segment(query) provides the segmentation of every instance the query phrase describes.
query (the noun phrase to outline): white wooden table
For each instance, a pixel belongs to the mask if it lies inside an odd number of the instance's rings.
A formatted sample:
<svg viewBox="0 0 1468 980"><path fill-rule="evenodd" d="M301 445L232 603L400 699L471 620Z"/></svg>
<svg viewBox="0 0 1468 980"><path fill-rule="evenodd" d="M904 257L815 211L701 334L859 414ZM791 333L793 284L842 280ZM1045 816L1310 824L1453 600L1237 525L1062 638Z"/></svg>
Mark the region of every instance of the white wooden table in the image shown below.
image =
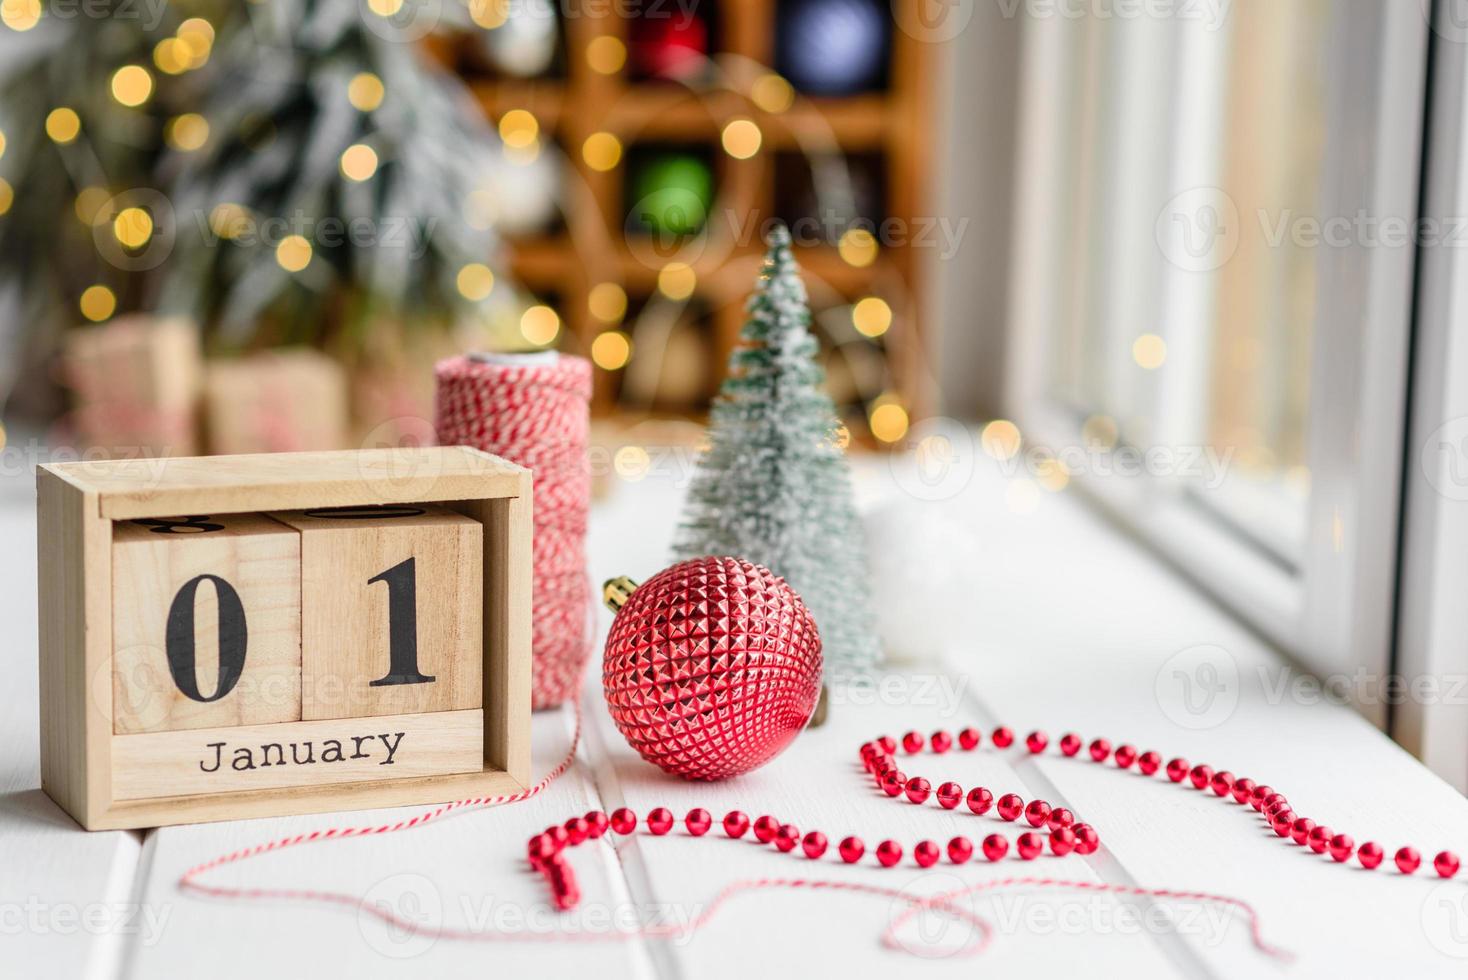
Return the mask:
<svg viewBox="0 0 1468 980"><path fill-rule="evenodd" d="M253 860L211 875L211 883L341 890L426 922L484 932L482 943L400 935L346 908L200 899L175 889L181 871L218 853L309 829L379 819L383 813L259 820L131 833L84 833L38 790L33 491L28 475L0 480L0 666L0 975L21 977L380 976L694 977L924 975L1151 976L1464 976L1468 968L1468 877L1440 886L1427 868L1414 878L1341 866L1275 838L1251 809L1079 759L986 752L925 758L924 773L1065 804L1099 829L1105 846L1091 857L895 868L841 866L832 855L818 865L724 836L607 839L574 852L584 903L563 918L549 912L543 884L522 862L525 840L540 828L593 808L741 809L868 840L982 836L996 825L959 811L892 803L853 769L855 747L875 734L997 724L1097 735L1230 768L1285 790L1300 813L1325 815L1360 840L1468 850L1468 802L1347 709L1278 693L1289 670L1254 638L1068 494L1042 494L1033 513L1013 514L1003 477L982 469L960 495L936 504L905 497L884 464L865 465L860 496L924 528L942 527L948 562L919 540L888 556L959 578L927 661L904 664L876 698L851 698L767 768L723 786L690 785L662 776L625 747L601 706L595 667L587 673L585 738L574 768L528 803L467 813L393 837L327 842ZM1292 967L1262 956L1250 945L1243 919L1206 904L1133 902L1051 890L1005 892L970 902L997 930L981 959L947 955L969 928L932 917L900 934L913 955L883 948L877 939L901 906L853 894L768 890L734 900L699 934L670 940L551 941L560 927L613 935L628 918L686 923L732 880L796 875L931 891L1028 872L1078 880L1216 891L1246 899L1259 910L1265 938L1297 954ZM644 578L665 564L679 491L668 478L621 484L594 512L590 570L597 581L621 572ZM537 774L564 755L572 726L569 712L547 712L533 721ZM1202 663L1225 669L1222 694L1184 706L1180 686ZM502 939L529 929L541 939Z"/></svg>

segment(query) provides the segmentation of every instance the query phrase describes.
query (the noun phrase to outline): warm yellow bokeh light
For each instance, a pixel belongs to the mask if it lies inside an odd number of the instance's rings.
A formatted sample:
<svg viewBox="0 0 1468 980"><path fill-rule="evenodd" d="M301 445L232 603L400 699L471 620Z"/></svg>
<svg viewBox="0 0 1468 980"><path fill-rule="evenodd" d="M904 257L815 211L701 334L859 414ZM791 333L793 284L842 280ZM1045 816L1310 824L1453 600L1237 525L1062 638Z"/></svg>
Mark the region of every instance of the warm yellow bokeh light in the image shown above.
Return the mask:
<svg viewBox="0 0 1468 980"><path fill-rule="evenodd" d="M214 234L226 239L234 239L244 232L249 223L249 214L243 206L229 201L216 205L210 212L209 225Z"/></svg>
<svg viewBox="0 0 1468 980"><path fill-rule="evenodd" d="M380 106L385 96L385 86L378 76L370 72L361 72L354 76L348 84L347 95L349 103L359 111L368 112L375 110Z"/></svg>
<svg viewBox="0 0 1468 980"><path fill-rule="evenodd" d="M582 148L583 158L589 167L596 171L605 172L614 168L622 157L622 143L610 132L601 131L592 134L585 139Z"/></svg>
<svg viewBox="0 0 1468 980"><path fill-rule="evenodd" d="M779 75L771 73L762 76L754 82L750 94L751 100L764 111L774 114L786 111L793 105L795 93L789 82Z"/></svg>
<svg viewBox="0 0 1468 980"><path fill-rule="evenodd" d="M368 8L374 13L384 18L391 17L398 13L404 5L404 0L367 0Z"/></svg>
<svg viewBox="0 0 1468 980"><path fill-rule="evenodd" d="M842 235L838 243L838 251L842 259L849 265L859 268L867 267L875 261L877 253L877 241L871 232L862 228L850 228Z"/></svg>
<svg viewBox="0 0 1468 980"><path fill-rule="evenodd" d="M2 216L10 210L14 199L14 192L12 186L4 179L0 177L0 216Z"/></svg>
<svg viewBox="0 0 1468 980"><path fill-rule="evenodd" d="M1049 491L1056 492L1065 489L1069 482L1069 472L1061 461L1053 457L1046 457L1038 462L1035 467L1035 477L1040 486Z"/></svg>
<svg viewBox="0 0 1468 980"><path fill-rule="evenodd" d="M285 237L277 246L275 254L277 263L288 272L298 272L306 268L312 260L313 250L309 241L300 235L293 234Z"/></svg>
<svg viewBox="0 0 1468 980"><path fill-rule="evenodd" d="M588 65L596 72L606 75L612 75L621 70L626 61L627 51L621 39L612 35L601 35L591 40L587 47L586 54Z"/></svg>
<svg viewBox="0 0 1468 980"><path fill-rule="evenodd" d="M520 148L528 146L537 140L539 133L539 124L535 116L525 109L512 109L505 113L499 121L498 128L501 139L509 147Z"/></svg>
<svg viewBox="0 0 1468 980"><path fill-rule="evenodd" d="M520 319L520 332L527 341L538 346L544 346L554 342L560 327L559 315L547 305L535 305L526 310Z"/></svg>
<svg viewBox="0 0 1468 980"><path fill-rule="evenodd" d="M869 427L873 436L882 442L895 443L905 436L909 428L909 416L903 406L894 400L879 399L870 412L869 417Z"/></svg>
<svg viewBox="0 0 1468 980"><path fill-rule="evenodd" d="M487 265L480 263L470 263L460 269L456 277L456 286L461 295L472 301L479 301L488 297L492 291L495 283L495 277Z"/></svg>
<svg viewBox="0 0 1468 980"><path fill-rule="evenodd" d="M139 207L134 206L121 209L113 219L112 225L114 237L124 246L131 249L140 249L146 245L153 233L154 223L150 213Z"/></svg>
<svg viewBox="0 0 1468 980"><path fill-rule="evenodd" d="M76 112L68 107L59 107L48 114L45 124L47 135L58 144L68 144L76 139L80 131L80 120Z"/></svg>
<svg viewBox="0 0 1468 980"><path fill-rule="evenodd" d="M142 105L152 94L154 85L151 73L140 65L125 65L114 72L111 79L111 91L114 99L124 106L135 107Z"/></svg>
<svg viewBox="0 0 1468 980"><path fill-rule="evenodd" d="M1165 340L1156 334L1149 333L1138 336L1132 346L1132 355L1135 362L1145 370L1154 370L1161 367L1165 363L1167 353Z"/></svg>
<svg viewBox="0 0 1468 980"><path fill-rule="evenodd" d="M180 24L176 32L177 36L193 45L202 44L207 47L213 44L215 37L214 27L206 19L199 17L193 17L187 19Z"/></svg>
<svg viewBox="0 0 1468 980"><path fill-rule="evenodd" d="M890 306L881 298L869 296L861 299L852 308L852 321L856 330L864 336L875 338L885 334L892 324L893 316Z"/></svg>
<svg viewBox="0 0 1468 980"><path fill-rule="evenodd" d="M3 131L0 131L0 158L3 158L6 148L7 143L5 135Z"/></svg>
<svg viewBox="0 0 1468 980"><path fill-rule="evenodd" d="M17 32L23 32L32 29L39 21L42 15L42 6L39 0L0 0L0 21L7 27Z"/></svg>
<svg viewBox="0 0 1468 980"><path fill-rule="evenodd" d="M170 37L162 40L154 47L152 56L155 66L167 75L177 75L189 69L192 59L192 53L188 44L176 37Z"/></svg>
<svg viewBox="0 0 1468 980"><path fill-rule="evenodd" d="M1007 419L996 419L985 425L981 433L981 445L985 453L995 460L1003 461L1012 458L1020 449L1022 442L1022 436L1017 426Z"/></svg>
<svg viewBox="0 0 1468 980"><path fill-rule="evenodd" d="M468 7L471 18L477 26L489 30L496 29L504 24L508 16L508 8L511 0L470 0Z"/></svg>
<svg viewBox="0 0 1468 980"><path fill-rule="evenodd" d="M628 335L619 330L609 330L598 335L593 341L591 348L592 359L597 366L608 371L618 370L626 365L631 356L631 343Z"/></svg>
<svg viewBox="0 0 1468 980"><path fill-rule="evenodd" d="M76 217L84 224L96 226L110 215L104 210L112 197L106 188L96 186L89 186L81 189L75 198L74 207Z"/></svg>
<svg viewBox="0 0 1468 980"><path fill-rule="evenodd" d="M697 274L688 264L681 262L670 262L659 270L657 281L659 291L669 298L675 300L682 300L691 296L697 285Z"/></svg>
<svg viewBox="0 0 1468 980"><path fill-rule="evenodd" d="M116 308L116 299L112 290L101 284L88 287L82 294L79 300L79 307L83 316L90 321L97 322L105 320L111 316Z"/></svg>
<svg viewBox="0 0 1468 980"><path fill-rule="evenodd" d="M210 131L209 123L202 115L195 113L184 113L171 120L167 128L166 139L174 149L187 152L199 149L207 142Z"/></svg>
<svg viewBox="0 0 1468 980"><path fill-rule="evenodd" d="M372 148L364 144L358 143L350 146L341 154L340 167L342 174L350 180L358 182L370 179L376 172L378 165L378 156Z"/></svg>
<svg viewBox="0 0 1468 980"><path fill-rule="evenodd" d="M759 151L762 143L762 134L758 126L751 119L739 118L730 121L723 129L721 139L724 150L731 156L737 159L749 159Z"/></svg>
<svg viewBox="0 0 1468 980"><path fill-rule="evenodd" d="M625 291L618 283L608 282L601 282L592 287L588 295L588 309L593 317L604 323L618 323L624 318L627 308L627 296Z"/></svg>
<svg viewBox="0 0 1468 980"><path fill-rule="evenodd" d="M634 445L620 447L614 455L614 469L620 477L629 481L636 481L642 479L650 469L651 460L647 450L640 446Z"/></svg>
<svg viewBox="0 0 1468 980"><path fill-rule="evenodd" d="M1081 432L1083 440L1087 445L1103 449L1111 449L1116 445L1119 434L1117 423L1111 417L1103 415L1091 415L1083 423Z"/></svg>

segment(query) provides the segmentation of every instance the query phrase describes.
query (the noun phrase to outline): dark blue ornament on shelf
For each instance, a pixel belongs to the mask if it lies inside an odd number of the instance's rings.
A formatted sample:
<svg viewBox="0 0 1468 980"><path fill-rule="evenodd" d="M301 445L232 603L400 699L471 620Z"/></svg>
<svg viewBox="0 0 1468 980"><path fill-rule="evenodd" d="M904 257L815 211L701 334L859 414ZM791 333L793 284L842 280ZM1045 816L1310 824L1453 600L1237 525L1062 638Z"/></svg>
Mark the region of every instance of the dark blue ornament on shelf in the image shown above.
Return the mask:
<svg viewBox="0 0 1468 980"><path fill-rule="evenodd" d="M887 4L878 0L785 0L779 7L776 38L776 68L800 91L815 95L844 95L879 87L885 78L890 40L890 14Z"/></svg>

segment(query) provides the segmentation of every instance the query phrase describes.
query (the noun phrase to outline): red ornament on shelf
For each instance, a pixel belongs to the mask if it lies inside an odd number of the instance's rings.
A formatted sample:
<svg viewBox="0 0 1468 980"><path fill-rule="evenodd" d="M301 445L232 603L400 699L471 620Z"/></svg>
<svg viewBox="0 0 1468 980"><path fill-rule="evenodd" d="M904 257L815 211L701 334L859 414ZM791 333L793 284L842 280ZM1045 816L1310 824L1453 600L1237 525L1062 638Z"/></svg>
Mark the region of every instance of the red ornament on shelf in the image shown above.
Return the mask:
<svg viewBox="0 0 1468 980"><path fill-rule="evenodd" d="M705 557L678 563L637 587L624 578L607 583L607 602L619 608L606 642L602 682L611 717L627 741L642 757L670 773L690 779L718 780L748 772L766 763L786 747L810 720L819 698L822 668L821 641L813 618L794 589L764 567L735 558Z"/></svg>

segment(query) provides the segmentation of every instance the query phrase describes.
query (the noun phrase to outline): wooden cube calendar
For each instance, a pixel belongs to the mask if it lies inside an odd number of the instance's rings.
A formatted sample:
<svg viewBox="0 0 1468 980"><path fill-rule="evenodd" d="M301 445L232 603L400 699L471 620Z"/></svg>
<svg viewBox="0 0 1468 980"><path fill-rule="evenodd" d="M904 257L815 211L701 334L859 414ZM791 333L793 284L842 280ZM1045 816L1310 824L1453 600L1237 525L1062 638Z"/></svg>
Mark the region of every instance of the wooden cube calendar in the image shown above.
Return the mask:
<svg viewBox="0 0 1468 980"><path fill-rule="evenodd" d="M531 484L528 470L466 447L70 463L42 467L38 480L42 785L46 792L88 829L134 828L199 821L435 802L518 791L529 782Z"/></svg>

